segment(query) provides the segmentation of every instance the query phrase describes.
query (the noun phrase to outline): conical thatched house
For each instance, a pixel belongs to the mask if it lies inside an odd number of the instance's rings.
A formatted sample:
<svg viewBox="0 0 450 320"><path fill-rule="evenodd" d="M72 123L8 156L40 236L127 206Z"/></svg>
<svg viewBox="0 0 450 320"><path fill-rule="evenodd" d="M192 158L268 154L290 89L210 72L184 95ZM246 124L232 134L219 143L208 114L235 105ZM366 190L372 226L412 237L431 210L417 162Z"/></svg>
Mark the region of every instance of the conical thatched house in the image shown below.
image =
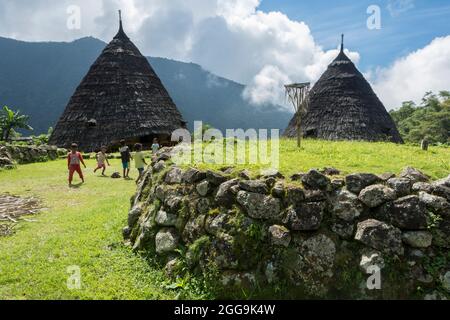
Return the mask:
<svg viewBox="0 0 450 320"><path fill-rule="evenodd" d="M368 83L349 58L344 54L344 46L342 41L340 53L313 87L310 93L308 110L302 119L302 133L304 137L332 140L355 140L378 141L389 141L397 143L403 142L394 122ZM296 126L297 117L294 116L284 134L288 137L297 137Z"/></svg>
<svg viewBox="0 0 450 320"><path fill-rule="evenodd" d="M140 142L148 145L156 137L163 141L169 141L171 133L175 130L185 126L182 116L158 77L149 63L123 31L121 18L119 32L102 52L80 84L71 98L50 139L50 143L62 147L66 147L73 143L77 143L82 151L95 151L103 145L110 146L116 146L121 139L125 139L129 143Z"/></svg>

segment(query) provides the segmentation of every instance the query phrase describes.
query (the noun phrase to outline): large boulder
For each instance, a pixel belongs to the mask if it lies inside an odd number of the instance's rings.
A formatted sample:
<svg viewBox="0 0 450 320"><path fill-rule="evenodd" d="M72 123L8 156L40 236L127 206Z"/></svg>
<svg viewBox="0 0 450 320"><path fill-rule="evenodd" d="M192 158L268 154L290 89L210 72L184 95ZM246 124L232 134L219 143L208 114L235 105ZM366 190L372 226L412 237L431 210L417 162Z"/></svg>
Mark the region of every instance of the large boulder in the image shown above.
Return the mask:
<svg viewBox="0 0 450 320"><path fill-rule="evenodd" d="M358 223L356 232L355 239L372 248L378 250L388 253L391 253L399 255L404 255L404 249L402 243L402 234L400 230L393 226L377 220L370 219L362 222Z"/></svg>
<svg viewBox="0 0 450 320"><path fill-rule="evenodd" d="M389 201L396 199L396 194L394 190L387 187L383 185L372 185L362 190L358 198L363 203L370 208L374 208L379 206Z"/></svg>
<svg viewBox="0 0 450 320"><path fill-rule="evenodd" d="M319 202L312 202L310 203L302 203L297 206L293 206L288 209L285 219L285 223L291 230L296 231L313 231L319 229L323 218L325 207L325 203Z"/></svg>
<svg viewBox="0 0 450 320"><path fill-rule="evenodd" d="M281 201L278 199L271 196L267 196L262 194L249 192L245 191L239 191L237 198L237 202L243 207L244 207L249 216L256 219L260 219L277 221L280 220L281 208Z"/></svg>
<svg viewBox="0 0 450 320"><path fill-rule="evenodd" d="M377 176L373 174L365 173L356 173L358 174L353 174L346 176L345 181L346 186L348 191L358 194L365 188L371 185L376 184L381 182L381 179Z"/></svg>

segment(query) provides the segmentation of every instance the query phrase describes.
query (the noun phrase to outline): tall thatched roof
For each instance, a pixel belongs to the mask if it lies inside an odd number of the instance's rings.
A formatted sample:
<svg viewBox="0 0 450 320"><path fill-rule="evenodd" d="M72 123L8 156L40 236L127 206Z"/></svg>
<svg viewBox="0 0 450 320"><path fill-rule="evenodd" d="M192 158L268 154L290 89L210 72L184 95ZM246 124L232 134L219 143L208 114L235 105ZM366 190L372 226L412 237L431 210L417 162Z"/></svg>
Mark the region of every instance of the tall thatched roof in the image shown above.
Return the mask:
<svg viewBox="0 0 450 320"><path fill-rule="evenodd" d="M123 30L121 18L118 33L102 52L80 84L71 98L50 139L50 143L58 146L66 147L75 141L83 151L92 151L99 148L103 145L113 145L122 139L134 141L144 138L167 136L185 124L179 111L148 61L130 40Z"/></svg>
<svg viewBox="0 0 450 320"><path fill-rule="evenodd" d="M329 140L354 140L403 142L395 124L383 105L374 92L369 84L344 52L344 47L342 42L340 53L313 87L310 93L309 108L302 120L302 134L306 137L317 138ZM297 137L297 117L294 116L284 134L288 137Z"/></svg>

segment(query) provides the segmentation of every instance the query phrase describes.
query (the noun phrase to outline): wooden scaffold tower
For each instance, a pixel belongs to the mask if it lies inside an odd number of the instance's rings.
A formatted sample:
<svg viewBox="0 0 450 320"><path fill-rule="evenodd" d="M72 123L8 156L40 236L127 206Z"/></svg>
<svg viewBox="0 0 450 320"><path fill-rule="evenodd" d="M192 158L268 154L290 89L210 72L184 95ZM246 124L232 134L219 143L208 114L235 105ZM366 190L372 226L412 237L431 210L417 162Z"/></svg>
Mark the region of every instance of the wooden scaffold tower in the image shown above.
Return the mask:
<svg viewBox="0 0 450 320"><path fill-rule="evenodd" d="M301 148L301 144L302 130L301 126L303 117L306 113L308 109L309 103L310 83L295 83L293 84L285 85L286 95L287 100L293 105L295 113L296 118L297 130L297 144L299 148Z"/></svg>

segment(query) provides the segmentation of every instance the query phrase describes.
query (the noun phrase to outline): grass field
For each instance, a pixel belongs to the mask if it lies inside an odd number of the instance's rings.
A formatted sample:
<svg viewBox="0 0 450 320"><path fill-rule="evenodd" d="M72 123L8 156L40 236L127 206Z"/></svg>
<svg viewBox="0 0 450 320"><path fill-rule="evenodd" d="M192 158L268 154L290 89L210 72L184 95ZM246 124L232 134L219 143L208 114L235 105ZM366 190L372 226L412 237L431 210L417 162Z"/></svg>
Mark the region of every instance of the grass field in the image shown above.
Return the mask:
<svg viewBox="0 0 450 320"><path fill-rule="evenodd" d="M389 143L351 142L335 142L316 140L306 140L302 142L302 149L298 150L296 140L282 139L279 145L279 163L280 171L287 177L295 173L306 172L312 168L334 167L341 170L342 175L359 172L366 172L378 174L389 172L398 174L405 167L412 166L423 171L434 179L445 177L450 173L450 147L431 147L429 151L422 151L419 146L409 145L400 145ZM235 166L239 169L249 169L256 173L265 167L257 164ZM225 165L201 164L197 166L204 169L212 168L219 169Z"/></svg>
<svg viewBox="0 0 450 320"><path fill-rule="evenodd" d="M5 171L0 172L0 193L39 197L48 209L32 218L38 222L20 222L16 233L12 236L0 238L0 299L170 299L175 297L175 293L165 289L164 277L161 271L154 269L143 259L122 244L121 228L125 226L130 197L135 189L134 181L115 180L94 176L90 169L85 171L87 177L86 184L76 189L69 189L66 180L66 161L57 161L20 166L17 170ZM69 290L66 285L69 274L66 269L70 266L79 266L81 272L82 290ZM118 170L121 160L112 160L111 164ZM94 167L94 160L89 160L88 167ZM110 167L109 174L114 170Z"/></svg>
<svg viewBox="0 0 450 320"><path fill-rule="evenodd" d="M134 181L115 180L100 177L87 170L87 183L78 188L69 189L66 182L67 168L64 160L20 166L16 170L0 171L0 194L8 192L15 195L40 197L47 210L34 217L37 222L20 222L16 234L0 239L0 299L174 299L177 292L166 288L168 282L161 270L134 253L122 243L121 229L126 223L129 200L135 189ZM425 153L417 147L378 143L368 143L305 141L303 150L298 151L294 141L283 141L280 148L281 154L280 160L281 170L285 175L327 166L333 166L345 172L367 172L382 173L388 171L397 173L406 166L410 165L422 170L434 178L446 177L450 172L450 148L433 148ZM66 269L71 266L80 266L82 286L80 290L69 290L66 284L69 274ZM119 160L111 160L113 167L108 169L109 173L120 170ZM94 160L87 160L90 169L94 166ZM193 292L188 298L199 298ZM251 165L251 169L257 170L259 165ZM200 167L215 167L211 165L200 165Z"/></svg>

